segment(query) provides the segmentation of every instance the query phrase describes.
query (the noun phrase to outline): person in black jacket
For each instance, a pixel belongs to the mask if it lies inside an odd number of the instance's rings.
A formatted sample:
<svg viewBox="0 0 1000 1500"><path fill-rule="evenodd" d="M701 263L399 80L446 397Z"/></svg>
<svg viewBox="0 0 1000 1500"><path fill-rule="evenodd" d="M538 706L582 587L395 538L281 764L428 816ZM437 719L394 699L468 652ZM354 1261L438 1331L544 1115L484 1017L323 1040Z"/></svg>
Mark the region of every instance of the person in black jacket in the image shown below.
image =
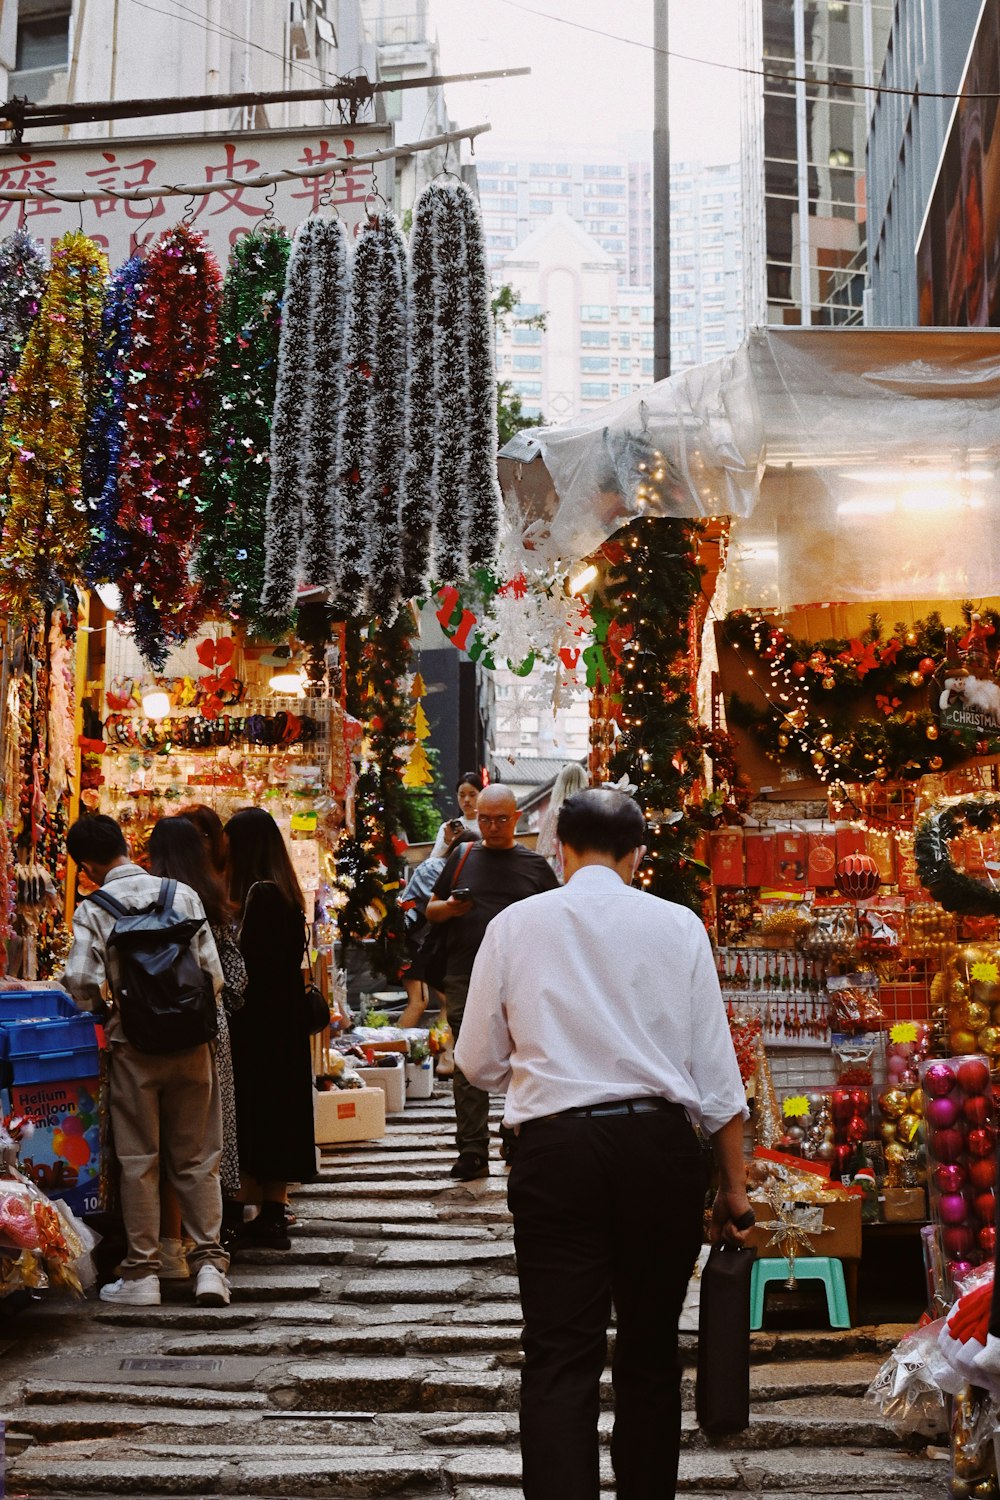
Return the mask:
<svg viewBox="0 0 1000 1500"><path fill-rule="evenodd" d="M231 898L240 914L240 948L249 974L245 1004L231 1020L239 1154L245 1196L261 1199L261 1214L244 1228L236 1244L290 1249L286 1220L287 1183L311 1181L315 1174L311 1051L303 1004L304 975L302 967L307 938L304 899L280 830L271 815L262 809L246 808L233 815L227 825Z"/></svg>

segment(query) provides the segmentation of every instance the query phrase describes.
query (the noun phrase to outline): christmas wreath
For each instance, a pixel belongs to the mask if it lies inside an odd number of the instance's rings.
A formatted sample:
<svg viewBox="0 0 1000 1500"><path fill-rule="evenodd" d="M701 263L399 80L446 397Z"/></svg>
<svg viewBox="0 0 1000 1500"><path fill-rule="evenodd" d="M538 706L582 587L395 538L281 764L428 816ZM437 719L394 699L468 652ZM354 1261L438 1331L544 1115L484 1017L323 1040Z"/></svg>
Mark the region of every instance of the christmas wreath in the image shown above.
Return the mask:
<svg viewBox="0 0 1000 1500"><path fill-rule="evenodd" d="M917 872L922 883L945 910L969 916L1000 915L1000 890L959 871L951 859L950 841L963 832L986 833L1000 825L1000 797L980 796L936 804L919 823L915 839L915 857Z"/></svg>

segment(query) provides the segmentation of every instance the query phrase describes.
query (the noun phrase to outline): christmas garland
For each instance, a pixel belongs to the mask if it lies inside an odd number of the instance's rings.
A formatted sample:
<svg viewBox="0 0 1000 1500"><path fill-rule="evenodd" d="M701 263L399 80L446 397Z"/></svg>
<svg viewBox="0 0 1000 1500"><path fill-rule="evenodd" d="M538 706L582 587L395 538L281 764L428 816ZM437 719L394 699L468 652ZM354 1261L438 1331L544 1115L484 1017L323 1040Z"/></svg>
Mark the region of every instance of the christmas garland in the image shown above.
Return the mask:
<svg viewBox="0 0 1000 1500"><path fill-rule="evenodd" d="M125 404L130 385L135 310L146 271L145 257L138 252L113 273L104 304L97 400L89 428L83 467L84 491L92 518L93 543L86 567L86 578L92 585L119 577L128 551L128 542L118 527L119 498L118 481Z"/></svg>
<svg viewBox="0 0 1000 1500"><path fill-rule="evenodd" d="M636 520L605 545L597 559L605 578L601 594L611 613L616 638L619 736L610 763L610 781L624 779L635 786L635 796L647 819L648 855L640 878L643 889L700 912L703 869L691 857L700 824L687 805L702 772L701 740L694 697L689 627L701 590L702 572L697 562L697 524L680 519L644 518Z"/></svg>
<svg viewBox="0 0 1000 1500"><path fill-rule="evenodd" d="M371 529L368 562L367 611L383 621L396 617L401 583L400 530L400 503L405 457L406 330L406 251L393 214L381 215L374 230L380 253L375 315L378 334L372 378L370 421L370 456L366 465L362 507Z"/></svg>
<svg viewBox="0 0 1000 1500"><path fill-rule="evenodd" d="M479 202L463 183L456 191L464 225L467 259L468 339L468 418L467 437L469 527L467 541L468 567L494 567L498 549L502 499L497 470L498 439L495 334L490 278Z"/></svg>
<svg viewBox="0 0 1000 1500"><path fill-rule="evenodd" d="M183 224L163 234L151 254L135 310L135 341L145 356L133 362L133 399L126 403L119 482L119 524L130 551L117 581L123 594L118 623L131 627L142 655L153 668L161 668L172 646L184 641L198 625L203 609L191 567L198 545L211 437L212 381L217 354L222 275L203 235Z"/></svg>
<svg viewBox="0 0 1000 1500"><path fill-rule="evenodd" d="M429 585L435 506L436 431L432 416L435 401L436 319L435 305L437 217L441 202L439 194L426 192L420 196L410 238L409 365L406 402L406 438L407 458L401 516L402 584L404 594L414 598L425 593Z"/></svg>
<svg viewBox="0 0 1000 1500"><path fill-rule="evenodd" d="M768 702L761 708L733 693L726 704L729 722L752 733L775 761L795 764L808 774L859 782L914 777L958 764L974 749L983 755L1000 745L1000 739L982 739L974 732L941 729L933 712L925 706L913 706L916 695L923 696L948 649L970 650L993 636L1000 621L990 610L975 615L970 604L962 605L967 631L956 642L935 611L909 627L899 622L887 641L877 615L859 637L811 642L796 640L756 612L737 612L726 617L725 636L744 662L753 661L752 673ZM878 716L855 717L857 704L873 700ZM817 687L823 696L814 702Z"/></svg>
<svg viewBox="0 0 1000 1500"><path fill-rule="evenodd" d="M377 360L377 317L382 247L376 228L370 221L361 235L354 255L344 381L344 398L341 440L336 562L332 597L346 615L364 616L371 520L363 511L367 466L371 460L371 420L373 371Z"/></svg>
<svg viewBox="0 0 1000 1500"><path fill-rule="evenodd" d="M298 563L304 582L326 586L335 572L338 518L338 474L340 466L340 427L344 396L344 365L350 283L347 235L339 219L317 221L313 255L311 315L307 351L310 373L307 389L307 444L301 498L302 532Z"/></svg>
<svg viewBox="0 0 1000 1500"><path fill-rule="evenodd" d="M202 514L197 569L208 599L225 604L233 615L244 620L256 618L261 608L267 534L265 516L271 481L271 423L275 405L282 298L290 249L289 238L279 226L265 225L240 239L233 250L223 286L215 390L218 419Z"/></svg>
<svg viewBox="0 0 1000 1500"><path fill-rule="evenodd" d="M41 245L23 229L18 229L0 242L0 422L2 420L8 389L17 372L29 334L40 309L46 278L46 264Z"/></svg>
<svg viewBox="0 0 1000 1500"><path fill-rule="evenodd" d="M432 420L438 442L435 468L436 516L434 576L439 583L460 583L467 574L467 552L471 517L467 467L469 424L468 388L469 376L469 343L465 221L457 192L449 186L432 186L426 193L440 193L442 201L436 220L438 235L436 247L435 396L433 413L425 410L423 420Z"/></svg>
<svg viewBox="0 0 1000 1500"><path fill-rule="evenodd" d="M950 840L964 832L987 833L1000 825L1000 798L982 796L935 806L921 819L916 832L914 849L917 872L922 883L945 910L968 916L1000 916L1000 891L958 871L951 860Z"/></svg>
<svg viewBox="0 0 1000 1500"><path fill-rule="evenodd" d="M82 456L86 433L95 402L98 378L103 296L108 271L106 257L90 239L76 232L65 235L55 248L47 284L8 397L2 432L4 463L1 487L7 498L7 512L0 549L1 590L7 612L23 613L35 601L59 592L54 576L71 583L80 578L89 543L87 506L83 493Z"/></svg>

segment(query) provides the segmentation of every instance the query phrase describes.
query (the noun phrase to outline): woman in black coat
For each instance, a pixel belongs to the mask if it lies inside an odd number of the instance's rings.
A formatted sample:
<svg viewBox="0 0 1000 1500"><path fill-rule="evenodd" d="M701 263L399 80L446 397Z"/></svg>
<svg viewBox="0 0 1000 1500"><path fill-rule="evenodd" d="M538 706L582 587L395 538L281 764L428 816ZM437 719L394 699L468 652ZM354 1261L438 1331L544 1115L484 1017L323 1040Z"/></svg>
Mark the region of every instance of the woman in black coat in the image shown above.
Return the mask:
<svg viewBox="0 0 1000 1500"><path fill-rule="evenodd" d="M260 1197L261 1213L241 1232L238 1244L290 1249L286 1223L287 1183L311 1181L315 1174L312 1061L303 1003L304 979L302 968L307 936L303 897L280 830L269 812L250 807L235 814L226 826L231 898L240 913L240 948L249 974L245 1004L231 1020L239 1150L245 1197Z"/></svg>

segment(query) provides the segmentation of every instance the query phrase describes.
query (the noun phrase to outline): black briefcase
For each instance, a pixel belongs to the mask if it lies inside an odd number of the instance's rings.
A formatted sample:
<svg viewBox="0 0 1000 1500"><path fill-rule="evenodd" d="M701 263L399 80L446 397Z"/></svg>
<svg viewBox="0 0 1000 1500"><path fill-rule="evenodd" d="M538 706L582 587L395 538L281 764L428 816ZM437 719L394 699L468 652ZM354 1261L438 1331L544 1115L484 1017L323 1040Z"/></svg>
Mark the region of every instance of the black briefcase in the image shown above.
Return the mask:
<svg viewBox="0 0 1000 1500"><path fill-rule="evenodd" d="M750 1366L750 1303L752 1267L756 1256L755 1249L718 1243L711 1250L701 1278L696 1397L696 1412L699 1425L710 1438L743 1431L749 1424L750 1416L749 1372Z"/></svg>

